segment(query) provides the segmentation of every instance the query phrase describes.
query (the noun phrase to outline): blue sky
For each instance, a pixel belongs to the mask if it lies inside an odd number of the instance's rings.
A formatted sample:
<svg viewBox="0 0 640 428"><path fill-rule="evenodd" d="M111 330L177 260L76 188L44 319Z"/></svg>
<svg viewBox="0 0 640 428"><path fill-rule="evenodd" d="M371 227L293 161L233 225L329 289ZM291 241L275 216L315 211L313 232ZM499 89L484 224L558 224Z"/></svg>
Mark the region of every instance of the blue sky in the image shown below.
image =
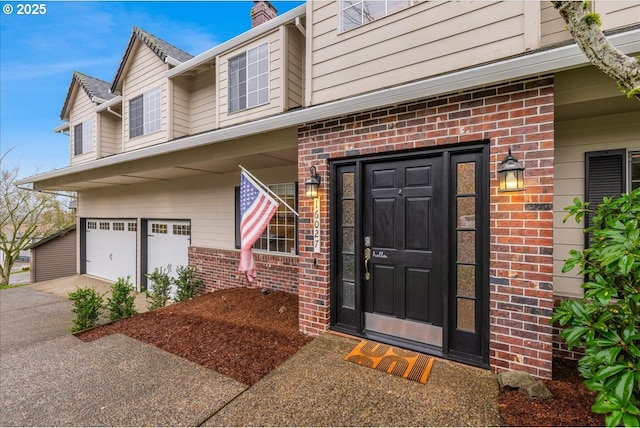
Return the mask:
<svg viewBox="0 0 640 428"><path fill-rule="evenodd" d="M9 151L2 168L20 165L20 178L64 167L69 165L69 141L66 135L53 133L53 129L62 123L59 118L73 72L78 71L108 81L112 80L125 49L134 24L195 56L249 29L252 1L146 1L142 2L122 1L63 2L59 1L37 2L46 5L46 14L37 16L17 14L18 2L3 2L0 17L0 154ZM281 14L299 5L301 1L281 2L272 2ZM8 3L13 9L10 14L6 14Z"/></svg>

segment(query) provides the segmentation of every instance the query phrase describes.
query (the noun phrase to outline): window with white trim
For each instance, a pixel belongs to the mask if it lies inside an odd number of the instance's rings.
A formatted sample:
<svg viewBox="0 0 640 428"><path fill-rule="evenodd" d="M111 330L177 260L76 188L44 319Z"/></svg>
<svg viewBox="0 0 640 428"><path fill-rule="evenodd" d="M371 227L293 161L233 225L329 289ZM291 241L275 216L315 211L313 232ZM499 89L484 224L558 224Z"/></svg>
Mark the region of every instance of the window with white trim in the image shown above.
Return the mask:
<svg viewBox="0 0 640 428"><path fill-rule="evenodd" d="M640 187L640 151L629 152L629 181L628 188L629 192L630 192Z"/></svg>
<svg viewBox="0 0 640 428"><path fill-rule="evenodd" d="M229 78L228 91L228 112L231 113L243 110L260 105L265 104L269 102L269 44L265 43L241 54L229 59L228 64L228 74Z"/></svg>
<svg viewBox="0 0 640 428"><path fill-rule="evenodd" d="M293 254L297 254L297 218L285 205L278 201L279 205L277 210L266 229L258 240L254 243L254 249L266 251ZM280 183L266 186L296 211L297 209L297 183ZM240 238L240 188L236 187L235 203L236 207L235 219L236 247L239 248L241 243Z"/></svg>
<svg viewBox="0 0 640 428"><path fill-rule="evenodd" d="M129 101L129 137L132 138L160 130L161 128L161 88L157 87L146 92L134 98Z"/></svg>
<svg viewBox="0 0 640 428"><path fill-rule="evenodd" d="M79 124L74 127L74 156L76 156L87 153L93 151L93 119L89 119Z"/></svg>
<svg viewBox="0 0 640 428"><path fill-rule="evenodd" d="M342 32L356 28L416 4L420 1L416 0L407 0L403 1L389 0L342 0L339 2L340 14L340 28Z"/></svg>

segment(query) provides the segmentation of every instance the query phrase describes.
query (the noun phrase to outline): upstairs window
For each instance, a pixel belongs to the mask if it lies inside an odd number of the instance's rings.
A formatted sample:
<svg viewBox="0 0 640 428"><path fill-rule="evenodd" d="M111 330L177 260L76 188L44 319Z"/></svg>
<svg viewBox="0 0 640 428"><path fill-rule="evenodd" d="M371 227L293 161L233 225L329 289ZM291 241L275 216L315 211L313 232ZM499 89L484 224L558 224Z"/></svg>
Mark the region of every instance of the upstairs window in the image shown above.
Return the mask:
<svg viewBox="0 0 640 428"><path fill-rule="evenodd" d="M74 127L74 156L76 156L87 153L93 151L93 119L90 119L79 124Z"/></svg>
<svg viewBox="0 0 640 428"><path fill-rule="evenodd" d="M134 98L129 101L129 137L132 138L160 130L161 126L161 89L158 87L148 91L141 95Z"/></svg>
<svg viewBox="0 0 640 428"><path fill-rule="evenodd" d="M394 0L342 0L339 2L340 12L341 31L347 31L358 27L396 12L409 7L417 3L417 0L396 1Z"/></svg>
<svg viewBox="0 0 640 428"><path fill-rule="evenodd" d="M269 43L265 43L230 59L228 65L229 69L228 102L229 106L227 110L231 113L243 110L270 102L269 101Z"/></svg>

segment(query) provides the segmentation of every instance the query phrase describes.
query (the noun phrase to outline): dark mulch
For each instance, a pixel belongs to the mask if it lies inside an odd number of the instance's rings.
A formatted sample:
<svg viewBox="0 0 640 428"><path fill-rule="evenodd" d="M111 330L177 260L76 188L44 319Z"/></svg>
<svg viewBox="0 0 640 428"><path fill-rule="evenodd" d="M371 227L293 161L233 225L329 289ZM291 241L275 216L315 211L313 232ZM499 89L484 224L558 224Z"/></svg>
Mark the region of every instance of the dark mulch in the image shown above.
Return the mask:
<svg viewBox="0 0 640 428"><path fill-rule="evenodd" d="M275 291L263 296L258 289L238 288L207 293L187 301L145 313L91 330L80 335L81 340L91 341L110 334L120 333L155 346L208 368L212 369L248 385L252 385L286 360L312 339L298 332L298 300L296 295Z"/></svg>
<svg viewBox="0 0 640 428"><path fill-rule="evenodd" d="M298 332L298 299L296 295L282 292L271 292L264 297L258 289L238 288L204 294L188 301L176 304L91 330L80 335L82 340L91 341L109 334L120 333L150 344L214 370L248 385L252 385L286 360L312 339ZM516 391L505 391L500 393L499 408L505 426L604 426L604 416L593 414L590 410L596 394L586 390L577 372L575 363L554 359L554 380L544 381L555 397L541 402L528 398Z"/></svg>
<svg viewBox="0 0 640 428"><path fill-rule="evenodd" d="M540 427L553 426L604 426L604 415L592 413L590 409L595 400L596 392L587 390L583 383L583 379L578 375L577 362L559 359L553 359L553 379L543 381L555 397L542 401L533 400L514 390L501 392L499 398L499 410L505 426L536 426Z"/></svg>

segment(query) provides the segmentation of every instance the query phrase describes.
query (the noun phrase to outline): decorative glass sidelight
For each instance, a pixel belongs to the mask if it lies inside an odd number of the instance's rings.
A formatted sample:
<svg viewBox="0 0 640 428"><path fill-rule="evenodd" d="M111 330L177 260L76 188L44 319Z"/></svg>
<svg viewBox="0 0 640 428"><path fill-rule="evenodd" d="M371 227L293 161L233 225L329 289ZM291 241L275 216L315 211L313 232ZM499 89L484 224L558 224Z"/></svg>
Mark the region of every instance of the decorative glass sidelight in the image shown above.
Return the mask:
<svg viewBox="0 0 640 428"><path fill-rule="evenodd" d="M476 242L477 232L475 219L477 196L475 183L476 179L476 162L470 162L457 163L456 186L456 275L456 329L476 333Z"/></svg>
<svg viewBox="0 0 640 428"><path fill-rule="evenodd" d="M352 172L346 172L342 174L342 197L340 202L342 210L342 224L340 229L342 233L341 239L342 243L342 271L343 275L342 282L342 307L350 309L355 309L355 174Z"/></svg>

